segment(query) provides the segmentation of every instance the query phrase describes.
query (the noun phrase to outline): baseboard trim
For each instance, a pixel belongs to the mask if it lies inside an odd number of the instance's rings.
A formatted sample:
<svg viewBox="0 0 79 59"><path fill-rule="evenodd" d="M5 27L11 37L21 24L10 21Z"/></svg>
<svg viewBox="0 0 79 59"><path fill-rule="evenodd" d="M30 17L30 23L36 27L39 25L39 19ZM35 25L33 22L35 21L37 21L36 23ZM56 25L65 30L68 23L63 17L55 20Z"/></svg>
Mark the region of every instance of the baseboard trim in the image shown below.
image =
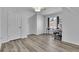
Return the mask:
<svg viewBox="0 0 79 59"><path fill-rule="evenodd" d="M1 44L4 43L14 40L20 39L21 37L21 39L29 37L27 35L26 36L18 37L13 38L11 39L12 38L8 39L0 39L3 41L0 41Z"/></svg>
<svg viewBox="0 0 79 59"><path fill-rule="evenodd" d="M62 44L63 42L64 44L69 45L73 47L79 48L79 44L76 44L68 41L62 40Z"/></svg>

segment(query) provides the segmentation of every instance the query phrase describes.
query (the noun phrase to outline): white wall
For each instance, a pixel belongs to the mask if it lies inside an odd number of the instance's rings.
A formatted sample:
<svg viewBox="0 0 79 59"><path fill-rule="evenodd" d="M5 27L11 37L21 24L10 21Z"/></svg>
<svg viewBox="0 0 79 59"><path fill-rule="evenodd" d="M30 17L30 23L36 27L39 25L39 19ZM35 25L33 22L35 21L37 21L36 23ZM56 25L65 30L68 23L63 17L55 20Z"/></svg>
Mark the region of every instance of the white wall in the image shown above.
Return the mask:
<svg viewBox="0 0 79 59"><path fill-rule="evenodd" d="M24 11L24 8L19 8L21 9L17 8L0 8L2 9L1 13L0 17L1 15L1 37L0 42L2 43L12 40L16 39L21 38L27 37L27 35L32 34L40 34L44 33L44 16L40 14L35 14L35 12L27 10L26 8Z"/></svg>
<svg viewBox="0 0 79 59"><path fill-rule="evenodd" d="M44 33L44 27L45 23L44 20L44 16L42 14L38 13L36 13L36 14L29 18L29 32L30 34L34 34L38 35Z"/></svg>
<svg viewBox="0 0 79 59"><path fill-rule="evenodd" d="M41 34L44 33L44 23L45 25L44 20L44 16L39 13L37 13L37 34Z"/></svg>
<svg viewBox="0 0 79 59"><path fill-rule="evenodd" d="M79 8L77 7L74 7L70 8L62 8L62 12L56 13L55 13L49 16L59 16L62 21L62 27L63 25L62 29L63 33L62 31L62 40L67 42L79 45L79 25L78 27L79 23ZM46 17L47 17L47 16L46 15Z"/></svg>
<svg viewBox="0 0 79 59"><path fill-rule="evenodd" d="M59 12L63 11L62 10L62 8L60 7L48 7L40 12L42 13L40 14L44 15L48 15L53 14Z"/></svg>
<svg viewBox="0 0 79 59"><path fill-rule="evenodd" d="M38 13L36 13L36 14L29 18L29 34L34 34L38 35L44 33L44 24L45 26L44 17L42 14Z"/></svg>
<svg viewBox="0 0 79 59"><path fill-rule="evenodd" d="M8 20L7 13L7 9L5 8L0 8L2 9L1 18L1 40L0 41L4 41L9 39L7 39L8 37L8 26L7 28L8 23L7 25Z"/></svg>
<svg viewBox="0 0 79 59"><path fill-rule="evenodd" d="M44 16L44 33L47 33L48 23L48 16Z"/></svg>
<svg viewBox="0 0 79 59"><path fill-rule="evenodd" d="M29 18L29 34L36 34L37 32L37 15L36 14L34 15L33 16Z"/></svg>
<svg viewBox="0 0 79 59"><path fill-rule="evenodd" d="M29 11L21 13L21 17L22 21L21 19L22 25L22 37L25 37L30 34L30 29L33 29L31 28L30 28L29 24L30 25L29 19L30 21L30 17L31 19L34 14L35 16L35 13L31 12L27 12Z"/></svg>
<svg viewBox="0 0 79 59"><path fill-rule="evenodd" d="M0 9L0 40L1 38L1 7Z"/></svg>
<svg viewBox="0 0 79 59"><path fill-rule="evenodd" d="M79 8L78 7L72 8L74 7L70 8L62 8L62 11L57 13L51 14L45 16L45 24L46 22L45 27L45 31L46 33L47 23L47 17L50 16L60 16L60 20L61 19L63 23L62 22L63 29L62 27L63 32L62 36L63 34L62 39L62 40L68 42L79 45L79 25L78 27L79 23Z"/></svg>
<svg viewBox="0 0 79 59"><path fill-rule="evenodd" d="M62 40L65 41L75 44L78 44L79 46L79 25L78 27L79 23L79 12L75 10L74 11L72 7L71 10L69 10L65 8L63 8L63 13L59 16L63 16L62 20L63 18L63 36ZM79 10L79 8L76 9Z"/></svg>
<svg viewBox="0 0 79 59"><path fill-rule="evenodd" d="M19 8L2 8L2 14L1 14L1 37L2 37L2 39L0 39L0 42L5 42L10 40L13 40L18 38L24 38L24 37L27 37L28 34L29 32L29 21L28 21L30 17L32 17L35 13L26 9L24 10L24 8L20 8L20 9ZM21 9L21 10L20 10Z"/></svg>
<svg viewBox="0 0 79 59"><path fill-rule="evenodd" d="M0 9L0 42L1 40L1 7ZM0 50L1 48L1 41L0 43Z"/></svg>

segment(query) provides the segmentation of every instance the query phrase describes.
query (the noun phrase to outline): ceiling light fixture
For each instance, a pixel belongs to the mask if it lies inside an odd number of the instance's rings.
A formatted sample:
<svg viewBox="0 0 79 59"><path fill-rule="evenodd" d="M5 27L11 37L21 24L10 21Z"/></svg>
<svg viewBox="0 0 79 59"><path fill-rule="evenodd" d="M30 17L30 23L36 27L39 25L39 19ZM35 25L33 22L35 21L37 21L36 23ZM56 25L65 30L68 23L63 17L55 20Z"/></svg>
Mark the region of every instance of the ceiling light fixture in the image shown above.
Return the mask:
<svg viewBox="0 0 79 59"><path fill-rule="evenodd" d="M36 11L34 12L40 12L42 8L43 10L43 7L42 7L34 7L32 8Z"/></svg>

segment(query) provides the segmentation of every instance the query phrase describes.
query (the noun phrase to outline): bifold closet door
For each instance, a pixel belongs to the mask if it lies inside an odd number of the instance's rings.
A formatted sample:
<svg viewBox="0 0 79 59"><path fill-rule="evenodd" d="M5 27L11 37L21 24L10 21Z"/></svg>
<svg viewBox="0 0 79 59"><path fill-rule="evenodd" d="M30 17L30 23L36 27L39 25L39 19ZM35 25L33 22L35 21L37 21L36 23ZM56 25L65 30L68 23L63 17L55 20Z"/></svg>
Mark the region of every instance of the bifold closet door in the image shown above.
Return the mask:
<svg viewBox="0 0 79 59"><path fill-rule="evenodd" d="M18 38L21 38L22 36L22 16L19 14L17 14L17 28L18 26L17 32Z"/></svg>
<svg viewBox="0 0 79 59"><path fill-rule="evenodd" d="M20 23L21 23L20 19L21 20L19 16L17 16L19 15L13 12L10 12L9 10L8 17L8 38L9 40L13 40L19 38L20 38L21 32L21 28Z"/></svg>
<svg viewBox="0 0 79 59"><path fill-rule="evenodd" d="M2 41L7 41L8 36L7 33L8 31L7 28L8 30L7 25L7 18L8 20L7 13L7 8L1 8L1 41L4 42Z"/></svg>
<svg viewBox="0 0 79 59"><path fill-rule="evenodd" d="M22 33L21 37L24 38L26 38L29 33L29 25L28 18L26 14L22 14L21 17L21 21L22 29Z"/></svg>

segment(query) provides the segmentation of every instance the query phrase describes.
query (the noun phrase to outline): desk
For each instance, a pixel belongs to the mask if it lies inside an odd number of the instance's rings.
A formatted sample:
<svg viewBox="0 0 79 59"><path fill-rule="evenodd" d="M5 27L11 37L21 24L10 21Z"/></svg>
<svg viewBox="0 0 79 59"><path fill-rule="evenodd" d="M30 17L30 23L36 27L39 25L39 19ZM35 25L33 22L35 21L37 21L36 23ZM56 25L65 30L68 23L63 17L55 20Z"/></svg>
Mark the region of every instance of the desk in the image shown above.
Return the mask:
<svg viewBox="0 0 79 59"><path fill-rule="evenodd" d="M53 33L54 35L54 39L60 40L61 42L62 38L62 31L58 30L57 30Z"/></svg>

